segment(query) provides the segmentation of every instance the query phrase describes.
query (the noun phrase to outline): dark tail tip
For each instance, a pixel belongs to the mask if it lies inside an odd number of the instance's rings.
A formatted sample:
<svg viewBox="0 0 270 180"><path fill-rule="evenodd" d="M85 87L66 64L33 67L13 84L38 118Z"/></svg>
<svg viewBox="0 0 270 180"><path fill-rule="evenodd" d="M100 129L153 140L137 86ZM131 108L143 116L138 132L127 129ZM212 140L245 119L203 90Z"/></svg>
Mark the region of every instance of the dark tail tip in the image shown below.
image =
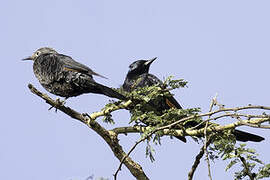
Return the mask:
<svg viewBox="0 0 270 180"><path fill-rule="evenodd" d="M173 136L176 138L179 140L180 140L185 143L186 143L186 138L183 136Z"/></svg>
<svg viewBox="0 0 270 180"><path fill-rule="evenodd" d="M101 90L102 88L102 93L107 96L114 98L116 98L120 100L128 100L128 98L114 90L108 87L102 85Z"/></svg>
<svg viewBox="0 0 270 180"><path fill-rule="evenodd" d="M262 137L257 135L242 131L238 130L236 130L232 133L235 135L236 139L236 140L244 142L250 141L255 142L260 142L264 140L265 138Z"/></svg>

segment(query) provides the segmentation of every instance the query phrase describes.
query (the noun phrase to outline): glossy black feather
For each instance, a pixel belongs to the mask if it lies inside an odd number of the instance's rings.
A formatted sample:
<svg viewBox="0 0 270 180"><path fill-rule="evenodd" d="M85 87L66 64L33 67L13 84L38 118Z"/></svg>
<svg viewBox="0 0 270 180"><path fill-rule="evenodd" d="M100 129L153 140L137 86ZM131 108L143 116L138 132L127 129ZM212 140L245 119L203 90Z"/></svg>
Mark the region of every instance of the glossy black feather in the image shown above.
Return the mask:
<svg viewBox="0 0 270 180"><path fill-rule="evenodd" d="M154 75L148 73L149 69L149 67L152 62L148 63L147 62L152 60L139 60L132 63L129 67L129 71L122 86L125 91L130 92L140 87L144 87L148 86L159 85L162 87L162 81ZM159 106L157 107L158 106L154 107L159 111L162 112L163 110L171 108L168 104L167 101L168 101L176 107L174 108L182 108L178 102L171 96L172 97L167 97L163 99L160 99ZM182 141L186 143L186 138L181 136L177 136L175 137ZM142 122L148 125L150 124L146 122Z"/></svg>
<svg viewBox="0 0 270 180"><path fill-rule="evenodd" d="M130 92L135 89L139 87L151 86L154 85L158 84L162 85L162 81L152 74L149 74L149 68L152 62L148 63L146 63L150 60L140 60L133 62L129 67L129 71L126 77L123 85L123 89L126 91ZM264 138L260 136L256 135L246 132L238 130L234 130L233 133L238 141L242 141L244 142L248 141L259 142L263 140L264 140ZM175 108L182 109L182 107L181 106L173 96L169 97L161 100L158 107L155 107L160 111L171 108ZM190 122L186 125L189 127L198 125L198 123L196 122ZM177 138L185 142L187 142L185 138L180 136L179 138L177 135ZM197 127L200 128L204 128L202 127Z"/></svg>

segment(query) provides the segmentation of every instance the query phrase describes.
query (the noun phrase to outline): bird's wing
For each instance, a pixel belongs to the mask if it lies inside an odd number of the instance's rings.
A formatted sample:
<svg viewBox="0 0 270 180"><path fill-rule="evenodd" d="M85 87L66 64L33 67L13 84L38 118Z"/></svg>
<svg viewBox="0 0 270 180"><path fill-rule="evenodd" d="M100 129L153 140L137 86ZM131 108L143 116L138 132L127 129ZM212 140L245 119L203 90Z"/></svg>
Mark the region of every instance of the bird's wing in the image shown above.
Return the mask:
<svg viewBox="0 0 270 180"><path fill-rule="evenodd" d="M163 82L158 78L155 75L151 74L147 74L149 73L145 74L144 74L139 78L138 79L135 86L138 87L152 86L158 84L162 85ZM169 96L171 97L166 97L165 101L168 106L168 108L173 108L182 109L182 107L181 106L173 96Z"/></svg>
<svg viewBox="0 0 270 180"><path fill-rule="evenodd" d="M135 88L140 87L151 86L159 84L162 85L163 82L158 78L155 75L146 73L144 74L143 74L140 76L139 77L132 86Z"/></svg>
<svg viewBox="0 0 270 180"><path fill-rule="evenodd" d="M169 96L171 97L167 97L166 100L166 104L171 108L182 109L181 105L179 104L173 96Z"/></svg>
<svg viewBox="0 0 270 180"><path fill-rule="evenodd" d="M59 54L58 55L60 56L60 60L62 61L64 65L64 69L69 71L73 71L78 72L92 76L93 75L99 76L107 79L107 78L95 72L88 67L74 60L70 57L65 55Z"/></svg>

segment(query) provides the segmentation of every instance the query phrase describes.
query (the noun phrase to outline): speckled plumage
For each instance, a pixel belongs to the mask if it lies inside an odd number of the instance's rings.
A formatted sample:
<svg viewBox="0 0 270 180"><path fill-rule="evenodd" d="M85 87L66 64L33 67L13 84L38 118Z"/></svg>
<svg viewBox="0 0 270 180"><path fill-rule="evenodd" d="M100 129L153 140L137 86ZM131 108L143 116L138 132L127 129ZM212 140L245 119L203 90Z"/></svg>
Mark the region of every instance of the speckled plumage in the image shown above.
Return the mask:
<svg viewBox="0 0 270 180"><path fill-rule="evenodd" d="M80 95L84 93L92 93L103 94L107 96L124 100L126 98L122 95L112 89L98 83L94 81L93 76L94 75L103 77L92 70L86 66L74 60L70 57L62 54L58 54L56 51L51 48L40 48L30 57L29 57L24 60L34 60L33 69L34 73L36 77L44 88L51 93L59 96L67 98L76 96Z"/></svg>

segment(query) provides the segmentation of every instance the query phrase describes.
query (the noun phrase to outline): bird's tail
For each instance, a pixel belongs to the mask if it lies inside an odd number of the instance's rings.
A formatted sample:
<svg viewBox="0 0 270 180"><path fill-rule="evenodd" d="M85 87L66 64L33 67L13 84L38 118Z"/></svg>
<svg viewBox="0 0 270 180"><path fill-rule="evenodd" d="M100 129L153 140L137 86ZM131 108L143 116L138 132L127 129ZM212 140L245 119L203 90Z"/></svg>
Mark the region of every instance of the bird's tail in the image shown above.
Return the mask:
<svg viewBox="0 0 270 180"><path fill-rule="evenodd" d="M173 136L176 138L179 140L180 140L185 143L186 143L186 138L183 136Z"/></svg>
<svg viewBox="0 0 270 180"><path fill-rule="evenodd" d="M256 142L260 142L264 140L264 138L258 135L253 134L246 132L234 129L232 133L235 137L237 141L247 142L248 141ZM198 123L199 122L191 121L186 124L187 127L193 127L198 125ZM201 125L197 127L197 129L204 128L204 127L205 126Z"/></svg>
<svg viewBox="0 0 270 180"><path fill-rule="evenodd" d="M264 140L265 138L262 137L257 135L242 131L238 130L234 130L233 133L237 141L248 142L246 141L256 142L260 142ZM178 139L186 143L186 138L182 136L174 136Z"/></svg>
<svg viewBox="0 0 270 180"><path fill-rule="evenodd" d="M106 86L102 85L98 83L96 83L97 91L96 93L103 94L109 97L116 98L120 100L127 100L127 98L123 95L114 90L113 89Z"/></svg>
<svg viewBox="0 0 270 180"><path fill-rule="evenodd" d="M233 133L235 136L236 140L244 142L250 141L255 142L260 142L264 140L264 138L260 136L246 132L238 130L234 130Z"/></svg>

